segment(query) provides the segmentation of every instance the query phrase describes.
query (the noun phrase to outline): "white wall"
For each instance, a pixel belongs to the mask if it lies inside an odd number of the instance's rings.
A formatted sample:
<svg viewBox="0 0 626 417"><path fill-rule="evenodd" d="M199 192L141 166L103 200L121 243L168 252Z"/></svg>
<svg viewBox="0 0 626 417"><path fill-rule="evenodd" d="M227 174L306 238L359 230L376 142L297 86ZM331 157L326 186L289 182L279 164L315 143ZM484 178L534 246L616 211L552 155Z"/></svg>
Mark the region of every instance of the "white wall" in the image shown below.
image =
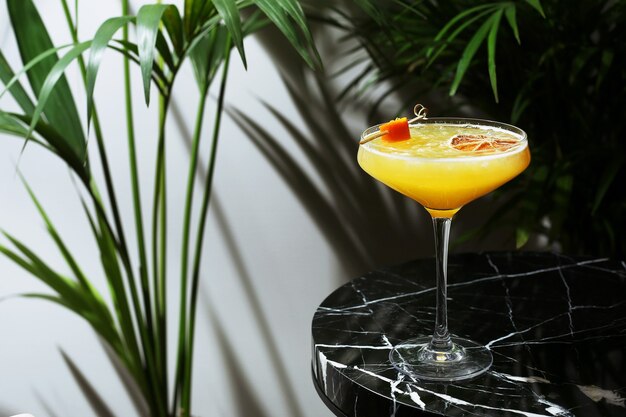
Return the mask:
<svg viewBox="0 0 626 417"><path fill-rule="evenodd" d="M222 129L214 187L244 265L238 267L212 212L205 249L203 295L224 331L234 357L252 391L233 378L226 365L229 356L217 342L216 326L208 320L207 304L201 304L196 362L195 414L199 416L255 416L237 411L244 404L258 403L267 417L293 416L270 355L242 280L242 272L248 274L285 366L296 405L304 417L330 415L315 393L310 376L310 320L316 307L342 277L337 261L297 200L228 117ZM27 411L37 417L52 416L45 403L59 416L93 415L61 358L59 348L68 353L119 416L132 416L132 409L93 332L81 319L61 308L43 301L12 297L26 292L47 292L44 286L2 256L0 262L0 339L0 415ZM99 266L98 255L66 168L54 157L31 143L21 155L21 140L0 135L0 227L20 238L62 271L66 269L16 173L16 165L30 183L60 231L97 287L106 293L106 285ZM112 52L108 52L98 78L96 98L103 125L128 232L133 228L126 151L121 62ZM226 100L266 124L273 123L256 98L263 97L290 117L297 118L271 60L253 38L245 42L250 69L245 72L235 55ZM175 123L168 124L168 168L173 177L170 184L170 277L177 277L182 205L188 156ZM140 164L145 209L148 213L152 183L152 145L156 140L155 101L149 111L144 109L137 68L133 68ZM105 18L119 14L118 2L80 2L80 39L88 39ZM191 71L187 67L178 79L174 98L192 131L197 93ZM36 1L56 43L69 41L59 2ZM19 55L10 31L5 3L0 3L0 46L14 68L19 67ZM75 69L69 72L69 83L82 102L81 81ZM214 106L212 102L207 111L203 137L210 138ZM7 95L0 100L3 110L15 106Z"/></svg>

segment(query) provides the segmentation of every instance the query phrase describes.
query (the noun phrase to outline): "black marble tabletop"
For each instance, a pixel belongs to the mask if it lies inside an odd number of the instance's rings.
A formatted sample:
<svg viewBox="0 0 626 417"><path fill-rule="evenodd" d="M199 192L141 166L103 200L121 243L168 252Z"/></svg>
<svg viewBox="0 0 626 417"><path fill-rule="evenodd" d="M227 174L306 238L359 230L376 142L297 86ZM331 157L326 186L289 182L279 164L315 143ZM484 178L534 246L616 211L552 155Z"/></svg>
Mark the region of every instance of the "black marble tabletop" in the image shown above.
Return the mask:
<svg viewBox="0 0 626 417"><path fill-rule="evenodd" d="M455 416L578 416L626 416L626 262L603 259L575 258L557 254L520 252L452 255L449 262L448 303L449 325L451 333L478 341L490 348L495 361L489 371L471 380L446 384L419 381L396 371L389 362L390 348L409 337L430 334L434 323L434 260L420 260L367 273L334 291L318 308L312 321L313 375L318 391L329 407L338 416L362 417Z"/></svg>

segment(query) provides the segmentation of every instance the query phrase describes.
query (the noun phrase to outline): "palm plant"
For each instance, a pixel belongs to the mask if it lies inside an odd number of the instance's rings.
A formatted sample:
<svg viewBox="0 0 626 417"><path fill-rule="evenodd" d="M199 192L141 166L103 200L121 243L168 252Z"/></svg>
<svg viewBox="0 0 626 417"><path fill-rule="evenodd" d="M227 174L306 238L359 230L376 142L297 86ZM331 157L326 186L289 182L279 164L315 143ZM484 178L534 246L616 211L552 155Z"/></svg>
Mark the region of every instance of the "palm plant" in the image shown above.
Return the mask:
<svg viewBox="0 0 626 417"><path fill-rule="evenodd" d="M271 23L279 29L310 66L320 66L301 7L295 0L185 0L182 12L174 5L151 4L141 7L135 16L129 14L128 1L122 1L122 16L110 18L99 27L91 40L79 42L76 21L67 0L61 2L73 43L55 47L32 0L7 0L7 7L24 66L16 73L0 50L0 80L6 85L0 94L10 93L21 110L16 112L0 110L0 131L40 145L56 155L67 165L80 187L79 195L100 255L102 269L110 290L107 298L93 286L33 191L25 185L70 272L56 270L14 235L3 232L12 246L0 245L0 251L50 288L53 294L28 294L60 304L84 318L106 342L141 394L152 416L191 416L195 323L204 237L231 51L236 48L245 66L244 37ZM172 296L167 293L168 213L166 147L166 124L177 73L188 58L191 63L197 83L199 98L187 176L180 263L180 294L177 329L167 326L168 308ZM130 179L133 201L134 237L138 247L131 249L118 202L103 133L94 99L95 84L103 54L109 48L124 56L124 87ZM150 217L144 219L137 160L141 149L136 141L130 79L130 61L140 66L146 105L150 102L151 86L159 93L158 131ZM211 141L205 152L208 163L205 176L198 179L197 170L202 151L201 134L209 89L215 80L219 82L217 104ZM77 63L83 79L87 100L87 120L82 121L64 73L72 63ZM175 375L169 376L168 337L174 330L178 333L175 355ZM194 189L197 182L204 188L199 212L193 213ZM84 126L93 131L97 152L89 154ZM100 165L104 180L104 192L96 180L96 162ZM134 41L128 30L135 26ZM113 38L121 30L121 38Z"/></svg>
<svg viewBox="0 0 626 417"><path fill-rule="evenodd" d="M522 246L533 236L545 236L553 247L573 253L623 255L626 245L624 213L626 199L620 188L626 179L624 134L626 130L621 114L626 102L626 3L617 1L526 0L522 1L459 0L444 2L425 0L400 0L394 1L358 0L358 10L335 7L331 20L351 37L357 37L361 47L355 49L352 60L359 63L358 73L345 93L352 98L370 94L373 85L384 87L372 98L382 104L393 92L404 100L403 109L416 102L428 103L436 115L465 113L509 122L521 126L529 134L533 161L522 179L503 189L501 205L483 231L491 231L515 223L517 245Z"/></svg>

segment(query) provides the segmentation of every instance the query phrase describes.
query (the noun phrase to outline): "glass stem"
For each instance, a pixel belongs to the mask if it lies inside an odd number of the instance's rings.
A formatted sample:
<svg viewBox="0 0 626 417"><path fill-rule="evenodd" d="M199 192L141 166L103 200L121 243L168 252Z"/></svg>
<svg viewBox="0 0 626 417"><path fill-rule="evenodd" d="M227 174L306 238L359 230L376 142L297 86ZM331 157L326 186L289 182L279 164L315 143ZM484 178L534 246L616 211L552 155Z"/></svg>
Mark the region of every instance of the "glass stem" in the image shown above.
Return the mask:
<svg viewBox="0 0 626 417"><path fill-rule="evenodd" d="M448 252L449 236L452 218L440 218L434 217L433 222L435 242L436 274L436 311L435 326L433 336L430 345L430 350L443 352L451 350L453 345L448 331L447 314L447 272Z"/></svg>

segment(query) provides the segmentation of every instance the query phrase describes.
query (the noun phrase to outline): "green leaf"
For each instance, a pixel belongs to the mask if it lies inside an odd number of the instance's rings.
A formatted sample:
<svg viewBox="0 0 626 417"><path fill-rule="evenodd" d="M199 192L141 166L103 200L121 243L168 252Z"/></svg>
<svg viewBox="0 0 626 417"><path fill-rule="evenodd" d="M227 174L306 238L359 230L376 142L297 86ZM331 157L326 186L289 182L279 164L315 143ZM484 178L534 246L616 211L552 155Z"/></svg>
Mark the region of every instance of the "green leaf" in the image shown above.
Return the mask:
<svg viewBox="0 0 626 417"><path fill-rule="evenodd" d="M192 22L192 18L197 14L195 11L196 3L200 3L193 0L184 0L184 9L183 22L185 33L186 35L190 35L192 30L192 26L194 22Z"/></svg>
<svg viewBox="0 0 626 417"><path fill-rule="evenodd" d="M432 55L432 49L434 49L434 46L429 47L426 53L430 58L427 64L428 68L447 47L458 36L468 27L476 21L489 14L492 13L493 7L491 7L479 13L463 22L459 27L455 29L437 49L437 51Z"/></svg>
<svg viewBox="0 0 626 417"><path fill-rule="evenodd" d="M65 45L47 50L43 52L31 60L25 65L7 81L3 81L5 84L5 88L0 94L0 98L7 92L11 90L15 85L19 83L19 78L45 59L53 55L57 52L63 49L73 46L73 44ZM34 112L34 106L33 109Z"/></svg>
<svg viewBox="0 0 626 417"><path fill-rule="evenodd" d="M122 27L134 19L129 16L109 18L99 27L95 34L93 39L86 69L87 99L87 115L88 127L91 120L93 109L93 97L96 79L102 57L104 52L115 33Z"/></svg>
<svg viewBox="0 0 626 417"><path fill-rule="evenodd" d="M203 35L199 38L193 47L189 52L189 58L200 91L205 91L208 79L208 62L213 50L213 46L215 43L215 39L221 31L218 25L214 30Z"/></svg>
<svg viewBox="0 0 626 417"><path fill-rule="evenodd" d="M277 0L277 2L297 24L302 31L304 32L308 30L308 28L304 14L304 13L299 3L295 0Z"/></svg>
<svg viewBox="0 0 626 417"><path fill-rule="evenodd" d="M51 50L54 46L51 41L45 26L32 0L7 0L7 6L15 36L23 62L27 63L38 56L43 52ZM63 137L76 149L85 149L85 138L80 118L70 89L65 76L61 76L55 91L51 93L44 111L47 120L52 126L63 127ZM56 53L42 60L40 64L34 67L27 73L30 84L35 95L39 95L48 74L57 61Z"/></svg>
<svg viewBox="0 0 626 417"><path fill-rule="evenodd" d="M223 26L219 25L214 28L213 31L207 34L194 46L189 55L197 82L201 91L204 91L211 83L220 66L230 52L232 45L229 39L229 31Z"/></svg>
<svg viewBox="0 0 626 417"><path fill-rule="evenodd" d="M541 15L541 16L545 18L546 17L542 6L540 0L527 0L525 1L538 11Z"/></svg>
<svg viewBox="0 0 626 417"><path fill-rule="evenodd" d="M90 283L58 233L43 207L24 177L21 174L20 177L28 193L44 222L48 231L68 265L71 269L78 281L83 287L92 299L96 299L99 303L104 303L94 287Z"/></svg>
<svg viewBox="0 0 626 417"><path fill-rule="evenodd" d="M9 89L12 96L25 113L30 115L34 110L34 105L30 98L20 83L15 79L14 84ZM6 86L15 76L14 72L5 58L1 50L0 53L0 79Z"/></svg>
<svg viewBox="0 0 626 417"><path fill-rule="evenodd" d="M183 28L183 24L178 8L174 7L172 8L168 8L163 15L162 19L164 27L167 31L173 47L176 52L176 55L180 57L182 53L184 44Z"/></svg>
<svg viewBox="0 0 626 417"><path fill-rule="evenodd" d="M160 29L157 33L156 44L156 49L161 57L163 61L163 63L173 71L175 70L174 56L170 50L170 48L162 31Z"/></svg>
<svg viewBox="0 0 626 417"><path fill-rule="evenodd" d="M119 39L113 39L113 43L108 47L118 52L138 65L140 64L138 56L138 48L136 44ZM167 81L167 77L156 61L154 63L152 69L152 79L161 94L166 94L166 89L164 85Z"/></svg>
<svg viewBox="0 0 626 417"><path fill-rule="evenodd" d="M503 12L502 8L500 10L494 13L493 19L489 33L487 41L488 51L488 69L492 90L494 94L495 101L498 102L499 101L498 94L496 70L496 65L495 58L497 38L497 34L500 24L501 19Z"/></svg>
<svg viewBox="0 0 626 417"><path fill-rule="evenodd" d="M243 44L243 38L239 13L236 3L232 0L213 0L216 9L222 18L225 25L228 29L242 60L244 67L247 68L247 64Z"/></svg>
<svg viewBox="0 0 626 417"><path fill-rule="evenodd" d="M55 295L36 293L26 293L20 295L23 297L44 300L57 304L73 312L93 325L94 327L102 325L101 320L99 323L97 314L83 308L83 307L72 304L62 297ZM111 340L115 340L115 336L109 332L102 335L106 338L111 337ZM95 330L98 331L97 327Z"/></svg>
<svg viewBox="0 0 626 417"><path fill-rule="evenodd" d="M516 227L516 249L520 249L522 247L528 242L530 235L530 233L528 229L522 227L518 227L517 229Z"/></svg>
<svg viewBox="0 0 626 417"><path fill-rule="evenodd" d="M119 349L121 356L125 353L120 349L120 338L113 326L114 323L105 306L100 306L104 309L101 311L93 311L70 303L65 299L56 295L37 293L23 293L21 297L39 299L52 302L68 309L89 322L93 329L98 333L109 343ZM102 314L103 310L106 314Z"/></svg>
<svg viewBox="0 0 626 417"><path fill-rule="evenodd" d="M17 120L10 114L4 112L0 109L0 132L20 137L25 137L28 130Z"/></svg>
<svg viewBox="0 0 626 417"><path fill-rule="evenodd" d="M79 158L70 147L66 139L51 126L40 119L37 123L34 130L51 146L48 149L54 152L77 173L80 178L84 180L88 178L89 172L88 161ZM13 118L18 119L27 126L31 125L32 118L26 115L10 114ZM29 132L26 128L25 134L21 136L25 138ZM43 144L36 140L37 143Z"/></svg>
<svg viewBox="0 0 626 417"><path fill-rule="evenodd" d="M243 35L245 37L258 31L268 26L270 22L262 13L260 10L255 10L252 14L247 17L242 26Z"/></svg>
<svg viewBox="0 0 626 417"><path fill-rule="evenodd" d="M307 23L304 12L301 7L299 2L296 0L278 0L279 4L286 10L288 14L298 25L304 37L305 42L304 46L308 49L303 49L301 56L303 52L307 56L309 55L308 50L309 48L313 53L313 64L312 68L322 68L321 58L315 46L315 43Z"/></svg>
<svg viewBox="0 0 626 417"><path fill-rule="evenodd" d="M185 0L183 22L186 36L189 38L196 34L195 32L199 23L204 21L206 17L210 16L215 7L212 1L200 0Z"/></svg>
<svg viewBox="0 0 626 417"><path fill-rule="evenodd" d="M442 40L446 33L458 22L465 17L471 14L483 11L482 15L489 13L490 10L484 10L487 9L491 9L495 6L492 4L487 4L470 8L458 14L451 19L437 34L434 39L435 43ZM431 47L426 50L426 56L430 57L434 49L434 46ZM472 19L465 22L464 27L468 24L474 21L476 19ZM448 39L448 41L452 40L454 37Z"/></svg>
<svg viewBox="0 0 626 417"><path fill-rule="evenodd" d="M23 139L28 134L28 124L23 121L22 118L28 118L28 116L18 115L11 113L7 113L0 110L0 132L10 135L18 137ZM54 152L52 148L42 141L37 138L30 139L48 150ZM39 133L44 123L40 122L37 127L36 131Z"/></svg>
<svg viewBox="0 0 626 417"><path fill-rule="evenodd" d="M79 44L74 47L53 66L47 76L39 93L39 100L33 114L29 130L24 144L24 148L37 123L48 101L52 95L57 84L64 76L65 69L92 44L88 41ZM68 143L77 158L83 161L86 157L86 141L82 140L81 141ZM65 127L61 125L63 129Z"/></svg>
<svg viewBox="0 0 626 417"><path fill-rule="evenodd" d="M150 85L152 74L152 70L155 58L157 35L159 31L159 25L165 10L175 6L169 5L151 4L142 6L137 13L136 22L136 32L139 58L142 75L146 105L149 105L150 97Z"/></svg>
<svg viewBox="0 0 626 417"><path fill-rule="evenodd" d="M505 15L508 22L518 43L521 44L521 40L519 35L519 31L516 19L516 8L515 4L511 4L505 8Z"/></svg>
<svg viewBox="0 0 626 417"><path fill-rule="evenodd" d="M58 293L61 298L74 310L87 310L87 304L81 294L74 282L51 269L46 263L24 244L8 233L2 232L21 253L23 257L11 250L1 245L0 246L0 251L8 257Z"/></svg>
<svg viewBox="0 0 626 417"><path fill-rule="evenodd" d="M302 10L298 4L293 0L252 0L257 5L285 36L300 55L310 67L315 68L321 67L321 59L313 41L312 36L306 24ZM300 35L289 18L294 19L300 29L301 33ZM314 51L311 56L310 50ZM304 40L300 39L303 35Z"/></svg>
<svg viewBox="0 0 626 417"><path fill-rule="evenodd" d="M456 92L475 54L490 30L492 26L496 13L494 13L491 17L486 20L472 37L465 48L461 58L458 62L457 67L456 74L450 90L450 97L457 93Z"/></svg>

